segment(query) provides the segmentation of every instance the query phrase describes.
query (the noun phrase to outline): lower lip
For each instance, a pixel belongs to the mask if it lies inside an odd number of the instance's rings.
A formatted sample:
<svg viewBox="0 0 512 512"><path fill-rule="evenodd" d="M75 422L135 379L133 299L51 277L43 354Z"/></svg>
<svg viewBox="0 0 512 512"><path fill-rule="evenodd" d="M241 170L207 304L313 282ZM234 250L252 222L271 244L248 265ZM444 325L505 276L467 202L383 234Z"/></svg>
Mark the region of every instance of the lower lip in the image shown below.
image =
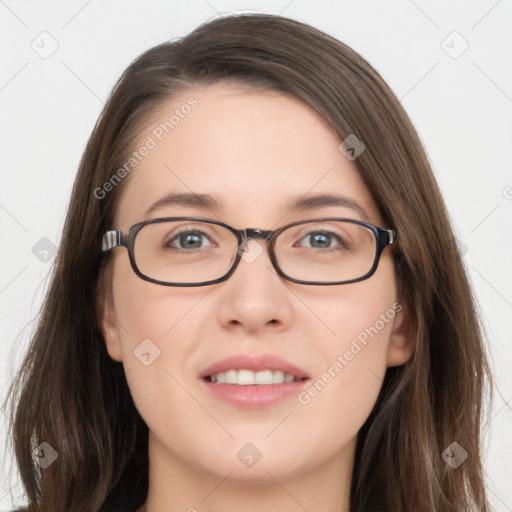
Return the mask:
<svg viewBox="0 0 512 512"><path fill-rule="evenodd" d="M235 406L247 408L255 408L269 406L291 396L296 395L305 387L309 379L305 379L301 381L288 383L264 385L241 385L218 383L214 383L202 379L202 383L208 391L218 398Z"/></svg>

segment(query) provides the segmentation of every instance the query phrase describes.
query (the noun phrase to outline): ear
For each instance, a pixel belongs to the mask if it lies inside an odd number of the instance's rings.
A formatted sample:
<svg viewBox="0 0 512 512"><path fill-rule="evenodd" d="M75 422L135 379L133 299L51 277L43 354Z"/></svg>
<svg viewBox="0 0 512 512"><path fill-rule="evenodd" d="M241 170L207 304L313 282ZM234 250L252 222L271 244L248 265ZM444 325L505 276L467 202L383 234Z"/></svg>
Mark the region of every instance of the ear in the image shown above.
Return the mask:
<svg viewBox="0 0 512 512"><path fill-rule="evenodd" d="M107 350L111 358L118 362L122 362L122 354L119 333L117 326L115 310L111 291L106 284L108 280L102 276L99 281L96 294L96 318L97 324L103 336Z"/></svg>
<svg viewBox="0 0 512 512"><path fill-rule="evenodd" d="M409 308L406 304L397 303L393 307L396 312L391 333L388 347L387 362L387 367L398 366L405 364L413 354L415 346L415 340Z"/></svg>

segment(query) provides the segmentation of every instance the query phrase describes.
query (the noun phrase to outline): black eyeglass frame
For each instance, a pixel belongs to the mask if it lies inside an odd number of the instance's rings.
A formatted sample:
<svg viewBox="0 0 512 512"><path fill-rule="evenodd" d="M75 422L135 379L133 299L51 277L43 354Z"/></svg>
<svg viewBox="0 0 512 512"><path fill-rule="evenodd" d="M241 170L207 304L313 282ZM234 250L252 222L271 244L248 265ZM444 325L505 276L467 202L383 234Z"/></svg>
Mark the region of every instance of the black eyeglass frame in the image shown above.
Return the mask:
<svg viewBox="0 0 512 512"><path fill-rule="evenodd" d="M263 230L255 228L237 229L221 221L199 217L168 217L151 219L135 224L130 228L127 239L125 239L121 230L107 230L102 238L102 255L116 247L125 247L128 251L129 258L133 271L143 280L156 284L167 286L194 287L220 283L228 279L236 269L242 257L240 248L251 238L267 240L269 257L275 269L280 276L291 282L308 285L335 285L348 284L368 279L375 273L383 250L396 241L397 236L395 231L362 221L354 219L332 217L302 220L284 226L276 230ZM180 220L200 221L221 226L232 232L238 240L238 247L235 258L229 270L221 277L213 280L196 283L175 283L158 280L145 275L139 269L135 261L134 248L135 238L139 232L145 225ZM376 247L373 265L366 274L356 279L333 282L305 281L293 278L284 273L278 263L274 250L275 242L280 233L296 225L317 222L321 221L342 221L357 224L367 228L373 233L376 243Z"/></svg>

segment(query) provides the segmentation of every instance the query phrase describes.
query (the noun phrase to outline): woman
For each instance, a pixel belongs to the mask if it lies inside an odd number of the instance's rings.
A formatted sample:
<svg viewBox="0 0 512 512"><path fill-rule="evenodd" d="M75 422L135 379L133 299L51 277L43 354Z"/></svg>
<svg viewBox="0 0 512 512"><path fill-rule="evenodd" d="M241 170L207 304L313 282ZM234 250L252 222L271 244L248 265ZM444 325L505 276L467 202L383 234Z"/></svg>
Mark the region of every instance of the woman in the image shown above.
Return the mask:
<svg viewBox="0 0 512 512"><path fill-rule="evenodd" d="M480 419L484 386L490 375L475 307L445 206L418 137L402 106L376 71L348 46L305 24L282 17L254 14L213 19L182 39L149 49L128 68L114 89L87 146L77 176L52 281L31 347L10 393L14 450L31 511L173 511L177 510L446 511L489 510L482 477L480 446Z"/></svg>

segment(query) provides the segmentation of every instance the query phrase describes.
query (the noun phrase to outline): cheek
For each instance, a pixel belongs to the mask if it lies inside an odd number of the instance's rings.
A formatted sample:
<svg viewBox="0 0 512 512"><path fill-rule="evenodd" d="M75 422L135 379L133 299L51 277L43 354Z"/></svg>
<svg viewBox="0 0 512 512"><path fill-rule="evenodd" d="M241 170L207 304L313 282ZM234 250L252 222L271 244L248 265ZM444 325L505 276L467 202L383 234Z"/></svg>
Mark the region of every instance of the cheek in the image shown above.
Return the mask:
<svg viewBox="0 0 512 512"><path fill-rule="evenodd" d="M124 341L132 343L140 342L145 338L160 340L167 337L173 329L193 306L194 301L198 301L203 293L197 289L190 289L157 285L146 281L138 277L131 268L128 257L118 259L114 269L113 284L115 308L118 318L120 332Z"/></svg>
<svg viewBox="0 0 512 512"><path fill-rule="evenodd" d="M376 363L374 370L379 376L385 366L388 344L396 314L401 308L397 301L397 294L393 264L391 258L385 256L380 261L378 269L371 278L355 283L340 286L324 287L321 294L314 290L304 288L300 293L303 302L309 306L308 318L310 332L314 323L318 324L320 343L319 351L334 358L347 352L347 359L352 365Z"/></svg>
<svg viewBox="0 0 512 512"><path fill-rule="evenodd" d="M321 355L322 364L310 385L298 398L298 402L308 410L307 414L314 417L328 413L335 429L342 427L355 435L372 410L382 386L387 367L387 354L395 317L401 309L401 305L396 301L396 290L393 269L391 260L383 258L378 270L370 279L357 283L327 290L321 300L317 299L316 310L326 329L325 334L318 339L317 353ZM304 299L315 311L315 305L312 295Z"/></svg>
<svg viewBox="0 0 512 512"><path fill-rule="evenodd" d="M180 367L180 362L186 358L192 350L193 341L202 328L201 318L198 312L198 306L207 291L197 288L183 288L160 286L140 279L126 262L120 260L113 277L114 300L117 317L117 329L120 339L123 363L128 378L134 378L142 373L140 384L143 388L151 386L157 390L161 382L154 381L156 373L164 369L173 372Z"/></svg>

